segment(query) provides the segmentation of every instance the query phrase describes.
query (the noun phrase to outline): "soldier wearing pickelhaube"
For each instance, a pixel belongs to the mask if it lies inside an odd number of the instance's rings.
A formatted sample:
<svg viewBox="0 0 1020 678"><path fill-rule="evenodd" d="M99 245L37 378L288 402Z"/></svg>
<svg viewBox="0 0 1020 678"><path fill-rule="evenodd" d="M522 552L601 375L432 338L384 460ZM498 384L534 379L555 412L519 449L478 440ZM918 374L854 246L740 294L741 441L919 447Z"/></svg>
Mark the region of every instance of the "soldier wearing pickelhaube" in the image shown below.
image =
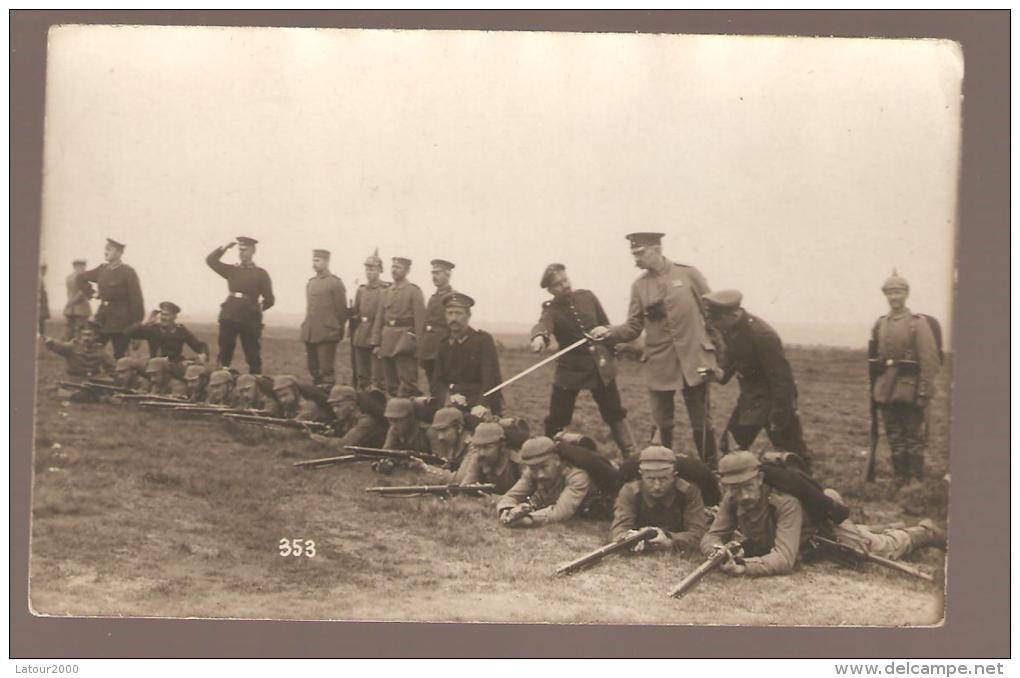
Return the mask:
<svg viewBox="0 0 1020 678"><path fill-rule="evenodd" d="M420 395L418 384L418 361L420 353L420 340L424 333L425 323L425 305L423 293L419 287L406 279L412 262L405 257L393 257L391 272L394 282L383 291L381 304L374 323L371 338L375 354L382 360L387 392L392 397L396 396L407 397Z"/></svg>
<svg viewBox="0 0 1020 678"><path fill-rule="evenodd" d="M443 300L447 294L452 291L450 281L455 264L441 259L434 259L430 262L432 281L435 287L435 291L427 301L425 315L425 331L421 341L420 360L421 368L425 372L429 385L430 395L436 396L436 388L433 373L440 346L449 334L447 325Z"/></svg>
<svg viewBox="0 0 1020 678"><path fill-rule="evenodd" d="M352 311L357 321L351 335L352 348L355 358L356 386L360 391L371 387L381 389L385 389L385 380L380 357L373 355L372 333L376 318L381 306L383 292L391 284L380 279L382 268L382 261L376 251L364 261L366 282L360 285L355 294Z"/></svg>
<svg viewBox="0 0 1020 678"><path fill-rule="evenodd" d="M873 378L872 396L881 411L891 452L891 459L897 482L922 479L924 471L926 409L935 392L934 380L939 368L939 356L935 337L925 317L913 313L905 304L910 292L908 281L894 272L881 287L891 310L878 319L872 330L872 353L869 357Z"/></svg>
<svg viewBox="0 0 1020 678"><path fill-rule="evenodd" d="M128 351L130 340L125 331L127 327L144 319L144 304L139 279L133 268L122 262L122 256L126 245L108 237L104 252L105 263L77 275L77 283L82 293L89 298L95 293L89 283L96 282L101 303L93 319L98 323L100 340L104 345L111 341L115 358L123 357Z"/></svg>
<svg viewBox="0 0 1020 678"><path fill-rule="evenodd" d="M309 373L316 386L328 391L335 383L335 358L338 343L342 340L348 313L346 291L342 280L329 270L330 252L321 248L313 250L312 265L315 275L309 279L306 285L306 316L301 326L300 339L305 345Z"/></svg>
<svg viewBox="0 0 1020 678"><path fill-rule="evenodd" d="M219 318L219 352L218 361L221 366L229 368L237 342L239 337L251 373L258 374L262 373L261 340L263 312L271 308L275 303L270 276L266 270L255 265L253 259L258 241L250 237L238 236L235 240L217 248L206 257L206 264L228 282L229 297L222 303ZM238 247L239 265L224 264L221 259L226 251L234 246Z"/></svg>
<svg viewBox="0 0 1020 678"><path fill-rule="evenodd" d="M594 337L623 343L635 340L645 331L645 352L644 375L649 394L653 420L659 430L663 446L673 448L674 398L677 391L682 394L692 428L695 445L703 461L711 467L716 465L717 447L710 415L708 380L720 376L716 348L706 324L703 297L710 289L703 275L693 266L673 262L662 254L662 233L632 233L627 236L636 266L645 271L632 284L627 320L622 325L595 328L590 332Z"/></svg>
<svg viewBox="0 0 1020 678"><path fill-rule="evenodd" d="M739 382L739 397L723 435L722 450L729 451L727 434L731 434L739 449L747 450L764 427L774 449L799 454L810 468L811 455L805 443L797 407L797 388L778 333L762 319L749 313L741 306L742 294L736 290L721 290L704 295L709 324L721 333L726 346L721 383L726 384L735 374Z"/></svg>

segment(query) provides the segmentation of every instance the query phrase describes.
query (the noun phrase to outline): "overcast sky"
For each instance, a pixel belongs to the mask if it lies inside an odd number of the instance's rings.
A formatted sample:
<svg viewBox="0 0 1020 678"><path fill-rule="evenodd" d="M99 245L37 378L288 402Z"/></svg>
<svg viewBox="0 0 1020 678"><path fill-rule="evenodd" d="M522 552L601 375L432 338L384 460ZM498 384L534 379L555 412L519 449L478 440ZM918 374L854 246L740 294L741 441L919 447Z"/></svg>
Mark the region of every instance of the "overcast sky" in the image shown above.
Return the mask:
<svg viewBox="0 0 1020 678"><path fill-rule="evenodd" d="M302 313L312 248L332 249L334 271L350 286L364 276L361 262L376 246L386 261L397 254L415 260L410 278L431 294L427 260L438 257L455 261L454 286L477 298L476 320L533 323L546 296L537 281L547 262L565 263L575 285L596 291L614 323L624 319L634 269L623 234L636 230L663 231L666 256L699 267L713 288L739 288L748 309L777 324L834 323L867 326L886 307L878 287L894 266L912 282L911 308L938 315L948 329L952 296L962 57L953 42L924 41L476 32L69 26L51 30L47 82L43 240L51 302L56 310L64 301L63 280L75 256L99 264L107 235L128 243L124 259L139 271L148 308L167 298L184 307L182 319L215 313L227 287L202 261L210 249L240 234L261 240L256 259L273 277L280 313Z"/></svg>

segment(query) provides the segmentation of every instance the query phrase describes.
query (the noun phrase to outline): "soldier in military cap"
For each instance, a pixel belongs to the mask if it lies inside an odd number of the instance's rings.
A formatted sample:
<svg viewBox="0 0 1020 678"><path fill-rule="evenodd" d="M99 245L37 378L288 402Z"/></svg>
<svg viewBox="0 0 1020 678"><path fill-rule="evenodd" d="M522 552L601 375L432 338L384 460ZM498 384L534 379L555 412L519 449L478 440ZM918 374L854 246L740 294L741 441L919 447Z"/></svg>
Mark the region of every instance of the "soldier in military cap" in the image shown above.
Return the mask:
<svg viewBox="0 0 1020 678"><path fill-rule="evenodd" d="M214 405L235 406L235 401L234 391L235 383L235 377L229 370L223 369L214 370L209 376L206 391L205 402Z"/></svg>
<svg viewBox="0 0 1020 678"><path fill-rule="evenodd" d="M657 531L656 538L640 542L632 549L636 552L651 550L696 551L707 528L707 522L702 495L697 486L678 477L675 470L676 457L671 449L660 446L650 446L641 451L639 459L639 479L625 484L620 490L616 499L613 518L612 533L614 539L622 539L645 527L654 527Z"/></svg>
<svg viewBox="0 0 1020 678"><path fill-rule="evenodd" d="M549 404L549 413L545 420L545 435L551 438L571 424L577 396L582 389L590 391L599 409L602 419L608 425L621 456L625 458L636 452L636 443L622 404L616 381L616 365L611 343L590 341L558 357ZM544 350L550 344L550 336L554 336L560 348L564 348L587 336L594 327L609 325L609 320L600 302L593 292L584 289L574 290L562 264L554 263L546 267L539 284L553 295L553 299L543 303L540 319L532 329L531 347L536 353Z"/></svg>
<svg viewBox="0 0 1020 678"><path fill-rule="evenodd" d="M449 332L446 321L446 307L443 302L444 298L452 291L450 281L455 264L442 259L434 259L430 262L432 281L435 287L435 291L429 298L426 305L425 318L425 332L421 340L420 359L421 368L425 372L429 385L430 395L436 396L437 385L434 381L434 368L440 345L449 336Z"/></svg>
<svg viewBox="0 0 1020 678"><path fill-rule="evenodd" d="M131 339L145 339L148 344L150 357L168 357L172 363L184 360L183 347L186 345L194 351L199 362L205 363L208 359L208 345L199 339L187 328L176 320L182 309L176 304L169 301L162 301L157 310L153 310L145 322L134 323L125 328L125 334Z"/></svg>
<svg viewBox="0 0 1020 678"><path fill-rule="evenodd" d="M314 386L301 382L295 376L287 374L274 376L272 387L273 393L281 409L279 416L304 421L327 422L333 419L332 411L326 405L326 396Z"/></svg>
<svg viewBox="0 0 1020 678"><path fill-rule="evenodd" d="M356 318L355 328L352 332L351 341L355 357L356 387L361 390L371 387L385 390L385 381L380 357L373 355L372 334L375 320L380 308L383 292L390 284L380 279L382 268L382 262L376 249L373 255L368 257L364 263L366 278L366 283L360 285L356 291L352 310Z"/></svg>
<svg viewBox="0 0 1020 678"><path fill-rule="evenodd" d="M186 397L193 402L203 402L206 398L209 379L209 373L206 367L201 364L189 364L184 370L183 378L186 386Z"/></svg>
<svg viewBox="0 0 1020 678"><path fill-rule="evenodd" d="M524 466L521 477L496 505L500 524L515 527L529 527L569 520L581 510L592 486L592 481L588 473L564 460L556 451L556 443L548 437L540 436L529 440L522 445L520 457Z"/></svg>
<svg viewBox="0 0 1020 678"><path fill-rule="evenodd" d="M377 408L384 398L377 390L380 398L374 402L369 401L372 396L369 392L358 392L353 387L345 385L335 385L330 391L328 402L334 414L333 430L329 436L312 434L311 439L321 444L329 445L341 451L347 446L380 447L384 444L388 426L385 418Z"/></svg>
<svg viewBox="0 0 1020 678"><path fill-rule="evenodd" d="M454 407L446 407L440 409L436 412L428 430L432 453L447 459L446 467L454 470L458 469L463 461L468 451L472 438L465 425L465 418L462 411Z"/></svg>
<svg viewBox="0 0 1020 678"><path fill-rule="evenodd" d="M494 338L487 332L470 327L471 309L475 302L471 297L459 292L449 292L442 298L449 336L440 343L434 366L433 396L440 405L446 404L452 395L458 394L463 397L468 410L481 404L498 417L502 412L503 399L500 391L483 397L483 394L502 382L498 353Z"/></svg>
<svg viewBox="0 0 1020 678"><path fill-rule="evenodd" d="M72 263L73 271L67 278L65 282L67 299L63 312L66 322L65 341L70 341L74 339L82 325L92 314L91 307L89 303L91 287L86 294L79 285L78 280L79 275L85 272L87 263L85 259L75 259Z"/></svg>
<svg viewBox="0 0 1020 678"><path fill-rule="evenodd" d="M425 429L418 421L414 414L414 407L411 400L403 397L396 397L389 400L386 405L384 415L389 425L383 446L384 449L395 450L416 451L422 453L432 453L431 444Z"/></svg>
<svg viewBox="0 0 1020 678"><path fill-rule="evenodd" d="M632 233L627 236L636 266L646 271L632 284L628 318L622 325L594 328L590 333L597 339L607 339L622 343L635 340L645 331L645 380L649 391L653 420L659 430L662 444L673 449L674 397L677 390L682 393L692 427L696 447L702 460L713 468L716 462L716 443L710 415L709 390L706 375L719 372L716 348L705 321L703 298L710 290L702 274L695 267L670 261L662 254L661 233Z"/></svg>
<svg viewBox="0 0 1020 678"><path fill-rule="evenodd" d="M90 297L96 294L89 283L97 283L100 305L94 317L100 328L99 333L100 341L104 344L112 342L115 359L122 357L129 351L130 339L125 333L126 328L144 319L144 303L139 279L133 268L121 261L126 245L108 237L104 252L105 263L93 269L81 272L77 277L77 285L84 296Z"/></svg>
<svg viewBox="0 0 1020 678"><path fill-rule="evenodd" d="M735 373L739 382L739 398L723 435L721 446L724 452L729 450L727 433L732 435L739 449L744 450L749 448L762 428L766 429L769 439L776 450L798 453L810 469L811 456L805 443L797 410L797 389L790 366L785 356L781 339L773 328L762 319L749 313L741 307L742 295L738 290L721 290L704 295L709 324L721 333L726 346L721 383L726 385Z"/></svg>
<svg viewBox="0 0 1020 678"><path fill-rule="evenodd" d="M941 365L934 335L926 317L911 312L906 303L909 293L908 281L894 272L881 287L891 310L878 319L872 329L869 357L873 379L872 397L881 411L891 452L891 459L897 483L923 479L924 472L926 409L935 393L935 378Z"/></svg>
<svg viewBox="0 0 1020 678"><path fill-rule="evenodd" d="M413 467L437 477L437 482L465 485L472 484L495 484L495 494L506 494L520 478L520 467L513 451L506 443L504 427L496 422L482 422L477 425L471 437L471 442L463 461L456 470L437 468L419 460L412 462Z"/></svg>
<svg viewBox="0 0 1020 678"><path fill-rule="evenodd" d="M930 520L923 520L915 527L874 531L846 520L836 526L815 524L798 498L779 491L765 483L758 458L750 451L738 451L724 455L719 464L720 480L726 490L711 526L701 542L701 551L708 557L712 556L739 532L742 537L742 558L729 560L721 566L721 570L732 576L767 576L790 574L799 559L801 548L808 537L819 531L829 534L837 541L885 558L897 559L922 546L945 546L945 533ZM824 491L833 501L843 502L834 490L828 489Z"/></svg>
<svg viewBox="0 0 1020 678"><path fill-rule="evenodd" d="M45 336L41 337L44 345L47 349L64 357L66 361L66 371L68 375L79 377L92 377L112 371L115 366L115 362L105 350L104 344L99 337L99 325L93 321L86 321L82 326L78 336L70 342L64 342Z"/></svg>
<svg viewBox="0 0 1020 678"><path fill-rule="evenodd" d="M188 391L185 381L175 374L174 365L165 357L149 358L145 372L150 385L149 392L154 395L173 396L183 399L187 397Z"/></svg>
<svg viewBox="0 0 1020 678"><path fill-rule="evenodd" d="M424 333L425 321L425 305L423 293L419 287L406 279L412 260L402 257L393 257L391 272L394 282L383 291L380 310L376 315L373 327L371 341L374 347L373 355L381 357L387 392L390 396L411 397L421 394L418 385L418 368L419 342Z"/></svg>
<svg viewBox="0 0 1020 678"><path fill-rule="evenodd" d="M117 360L114 369L114 380L117 386L134 390L139 392L148 391L150 386L145 379L145 364L135 358L126 356Z"/></svg>
<svg viewBox="0 0 1020 678"><path fill-rule="evenodd" d="M262 314L273 306L275 302L271 279L267 271L255 265L253 258L258 240L240 235L234 240L213 250L206 258L207 265L228 282L229 297L222 303L219 318L219 352L218 361L221 366L229 368L237 342L239 337L251 374L262 374L261 348ZM221 259L228 249L238 246L239 265L224 264Z"/></svg>
<svg viewBox="0 0 1020 678"><path fill-rule="evenodd" d="M270 416L281 416L281 409L279 404L272 392L272 380L268 377L249 374L242 374L237 377L235 382L236 404L237 408L261 410Z"/></svg>
<svg viewBox="0 0 1020 678"><path fill-rule="evenodd" d="M314 383L327 391L335 382L335 358L338 343L342 340L348 313L346 291L342 280L329 270L330 252L323 249L313 250L312 265L315 275L306 283L306 316L301 326L300 340L305 343L308 369Z"/></svg>

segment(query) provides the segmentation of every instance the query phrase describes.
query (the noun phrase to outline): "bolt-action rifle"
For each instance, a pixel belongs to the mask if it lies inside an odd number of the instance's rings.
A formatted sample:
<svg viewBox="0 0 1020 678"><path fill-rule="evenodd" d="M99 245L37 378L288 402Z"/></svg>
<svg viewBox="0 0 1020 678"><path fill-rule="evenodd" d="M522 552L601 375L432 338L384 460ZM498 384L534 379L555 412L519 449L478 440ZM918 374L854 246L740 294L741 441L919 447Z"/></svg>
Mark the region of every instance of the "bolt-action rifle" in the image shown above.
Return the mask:
<svg viewBox="0 0 1020 678"><path fill-rule="evenodd" d="M733 540L720 548L702 564L688 575L667 593L669 597L677 598L681 597L697 584L704 577L730 559L738 560L741 546L739 541Z"/></svg>
<svg viewBox="0 0 1020 678"><path fill-rule="evenodd" d="M874 563L883 567L903 573L915 578L930 582L934 581L934 576L905 563L884 558L822 536L815 535L808 538L808 543L818 555L843 565L856 566L866 562Z"/></svg>
<svg viewBox="0 0 1020 678"><path fill-rule="evenodd" d="M598 562L611 554L628 550L640 542L652 539L657 535L658 531L653 527L646 527L629 536L623 538L601 547L555 570L557 575L568 575Z"/></svg>
<svg viewBox="0 0 1020 678"><path fill-rule="evenodd" d="M463 485L457 484L437 485L369 487L364 491L387 497L411 497L427 495L432 495L444 497L449 497L460 495L480 496L495 493L496 489L494 484L476 484Z"/></svg>
<svg viewBox="0 0 1020 678"><path fill-rule="evenodd" d="M91 391L101 394L137 394L138 392L130 388L118 386L114 384L103 381L88 380L84 382L57 381L58 386L74 390Z"/></svg>
<svg viewBox="0 0 1020 678"><path fill-rule="evenodd" d="M376 460L383 459L389 459L395 461L405 461L413 459L418 459L430 465L437 466L443 466L447 464L447 460L442 457L428 453L423 453L412 450L393 450L351 445L343 448L350 451L363 458Z"/></svg>
<svg viewBox="0 0 1020 678"><path fill-rule="evenodd" d="M309 421L251 414L225 413L222 415L232 421L267 426L273 426L322 434L329 432L333 428L329 424L322 422Z"/></svg>

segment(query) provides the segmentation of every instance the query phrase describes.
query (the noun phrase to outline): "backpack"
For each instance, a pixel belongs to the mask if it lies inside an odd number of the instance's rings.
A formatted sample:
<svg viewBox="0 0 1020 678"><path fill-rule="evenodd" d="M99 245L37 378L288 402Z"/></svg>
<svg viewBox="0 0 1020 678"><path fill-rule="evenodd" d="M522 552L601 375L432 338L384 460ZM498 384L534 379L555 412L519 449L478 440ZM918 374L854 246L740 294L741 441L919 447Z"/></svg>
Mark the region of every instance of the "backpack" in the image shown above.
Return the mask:
<svg viewBox="0 0 1020 678"><path fill-rule="evenodd" d="M761 468L765 483L774 488L798 499L816 524L822 526L830 523L838 525L849 517L849 508L834 501L824 493L821 485L803 470L803 463L800 457L792 453L780 452L767 452L761 456Z"/></svg>
<svg viewBox="0 0 1020 678"><path fill-rule="evenodd" d="M588 473L594 483L605 496L614 497L621 486L620 475L616 468L606 459L593 450L586 446L561 441L557 443L557 452L562 459Z"/></svg>
<svg viewBox="0 0 1020 678"><path fill-rule="evenodd" d="M677 475L684 480L698 487L702 495L702 499L705 506L717 506L721 500L722 494L718 478L710 468L699 459L685 455L677 455L675 465ZM619 472L621 485L639 478L639 460L636 455L622 462Z"/></svg>
<svg viewBox="0 0 1020 678"><path fill-rule="evenodd" d="M915 317L919 317L925 319L934 338L938 354L940 364L944 364L943 338L941 325L937 319L932 316L921 314L915 314Z"/></svg>

